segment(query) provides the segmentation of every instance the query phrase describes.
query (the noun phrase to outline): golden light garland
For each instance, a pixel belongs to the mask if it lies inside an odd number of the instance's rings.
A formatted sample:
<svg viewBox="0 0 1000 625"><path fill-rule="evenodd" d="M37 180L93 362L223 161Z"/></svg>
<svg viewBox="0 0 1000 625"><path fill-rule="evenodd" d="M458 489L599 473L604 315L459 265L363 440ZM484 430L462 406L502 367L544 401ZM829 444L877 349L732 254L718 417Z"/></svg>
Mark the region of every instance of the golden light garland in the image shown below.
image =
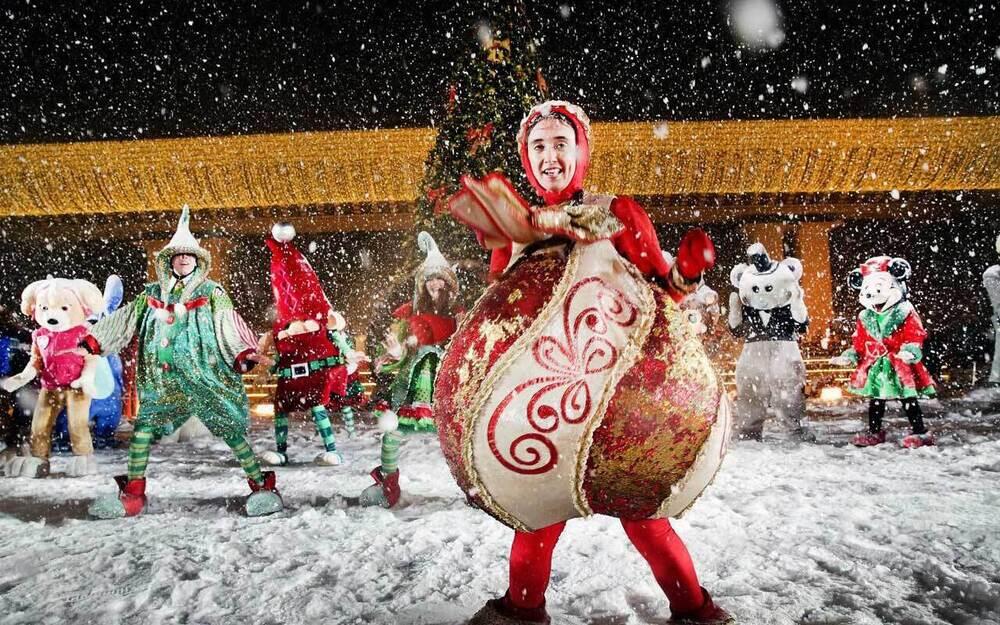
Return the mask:
<svg viewBox="0 0 1000 625"><path fill-rule="evenodd" d="M187 202L195 210L416 201L425 159L435 139L434 129L420 128L54 144L0 145L0 216L51 215L175 210ZM1000 190L1000 117L841 120L599 123L594 125L594 156L587 186L598 190L638 196L690 194L794 193L980 190Z"/></svg>

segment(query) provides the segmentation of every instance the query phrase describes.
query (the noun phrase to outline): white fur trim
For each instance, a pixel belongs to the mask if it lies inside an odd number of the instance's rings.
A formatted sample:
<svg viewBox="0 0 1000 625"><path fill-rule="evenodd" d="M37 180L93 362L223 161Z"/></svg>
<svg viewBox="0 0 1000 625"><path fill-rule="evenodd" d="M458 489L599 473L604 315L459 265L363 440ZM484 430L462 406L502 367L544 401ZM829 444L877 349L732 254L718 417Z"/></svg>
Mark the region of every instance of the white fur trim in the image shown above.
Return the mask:
<svg viewBox="0 0 1000 625"><path fill-rule="evenodd" d="M377 422L378 429L383 432L390 432L396 430L398 427L398 416L393 410L385 410L379 414Z"/></svg>
<svg viewBox="0 0 1000 625"><path fill-rule="evenodd" d="M271 234L274 239L280 243L285 243L294 239L296 235L296 230L292 224L282 222L272 225Z"/></svg>
<svg viewBox="0 0 1000 625"><path fill-rule="evenodd" d="M157 308L154 312L154 317L161 321L166 321L170 314L168 310L164 308Z"/></svg>
<svg viewBox="0 0 1000 625"><path fill-rule="evenodd" d="M179 317L185 315L187 311L187 306L183 303L177 303L173 305L173 310L175 315Z"/></svg>
<svg viewBox="0 0 1000 625"><path fill-rule="evenodd" d="M328 326L329 327L334 330L343 330L346 326L346 321L342 314L336 311L331 311L329 315Z"/></svg>

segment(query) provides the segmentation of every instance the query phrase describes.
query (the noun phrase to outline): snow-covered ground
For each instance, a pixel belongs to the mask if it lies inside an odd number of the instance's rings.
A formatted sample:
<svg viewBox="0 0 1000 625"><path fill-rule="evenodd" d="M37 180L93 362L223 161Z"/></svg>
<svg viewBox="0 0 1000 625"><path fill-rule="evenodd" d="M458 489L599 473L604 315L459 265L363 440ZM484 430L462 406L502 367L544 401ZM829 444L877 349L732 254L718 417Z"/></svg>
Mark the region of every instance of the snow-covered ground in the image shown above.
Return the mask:
<svg viewBox="0 0 1000 625"><path fill-rule="evenodd" d="M277 469L287 511L270 518L248 519L239 512L247 488L240 469L223 443L209 440L155 446L149 472L148 513L136 519L99 522L84 519L88 499L113 490L111 476L124 468L124 449L100 455L101 477L34 480L0 478L0 623L274 624L291 623L460 624L506 586L506 556L512 532L484 514L465 505L432 438L408 438L401 457L403 500L396 511L360 508L356 500L379 453L372 430L342 444L348 464L330 469L309 464L320 445L302 423L291 439L294 466ZM890 445L864 450L844 446L849 434L861 426L862 402L836 408L810 407L818 445L774 440L733 446L714 485L675 527L689 546L705 587L744 624L1000 624L1000 395L981 390L962 399L926 404L930 427L942 433L940 446L909 451ZM554 623L604 625L665 623L668 603L613 518L571 521L556 551L548 604ZM253 431L258 450L265 449L272 436L264 427ZM902 433L897 405L890 405L890 427Z"/></svg>

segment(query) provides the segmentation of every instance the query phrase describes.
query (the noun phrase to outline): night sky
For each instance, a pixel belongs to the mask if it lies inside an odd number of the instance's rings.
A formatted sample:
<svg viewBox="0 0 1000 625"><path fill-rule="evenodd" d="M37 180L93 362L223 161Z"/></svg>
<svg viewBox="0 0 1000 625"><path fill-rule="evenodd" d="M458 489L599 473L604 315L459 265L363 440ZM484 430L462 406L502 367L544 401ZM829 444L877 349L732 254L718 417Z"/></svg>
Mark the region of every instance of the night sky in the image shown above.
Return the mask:
<svg viewBox="0 0 1000 625"><path fill-rule="evenodd" d="M489 13L490 2L269 2L194 0L190 2L73 2L9 0L0 11L0 143L63 141L430 125L440 116L453 60ZM781 22L767 24L764 42L737 38L735 25L745 22L727 2L541 2L529 3L526 16L538 39L539 61L554 95L580 102L596 120L643 119L676 120L1000 114L1000 11L991 2L863 2L851 7L845 2L776 0ZM735 0L766 7L771 0Z"/></svg>

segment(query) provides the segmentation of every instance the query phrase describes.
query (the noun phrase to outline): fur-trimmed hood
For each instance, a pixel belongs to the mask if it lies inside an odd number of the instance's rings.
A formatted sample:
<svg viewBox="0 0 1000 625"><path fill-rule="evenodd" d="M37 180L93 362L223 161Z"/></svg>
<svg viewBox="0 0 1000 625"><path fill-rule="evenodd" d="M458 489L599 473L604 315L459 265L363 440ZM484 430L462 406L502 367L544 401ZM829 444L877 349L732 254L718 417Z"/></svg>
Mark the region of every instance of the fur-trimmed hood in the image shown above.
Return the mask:
<svg viewBox="0 0 1000 625"><path fill-rule="evenodd" d="M198 287L206 281L212 265L212 258L209 251L201 247L198 241L190 231L190 208L184 204L176 231L168 244L157 253L155 259L155 269L162 298L168 297L173 274L171 266L171 259L177 254L191 254L197 258L198 266L187 281L180 301L187 301Z"/></svg>

